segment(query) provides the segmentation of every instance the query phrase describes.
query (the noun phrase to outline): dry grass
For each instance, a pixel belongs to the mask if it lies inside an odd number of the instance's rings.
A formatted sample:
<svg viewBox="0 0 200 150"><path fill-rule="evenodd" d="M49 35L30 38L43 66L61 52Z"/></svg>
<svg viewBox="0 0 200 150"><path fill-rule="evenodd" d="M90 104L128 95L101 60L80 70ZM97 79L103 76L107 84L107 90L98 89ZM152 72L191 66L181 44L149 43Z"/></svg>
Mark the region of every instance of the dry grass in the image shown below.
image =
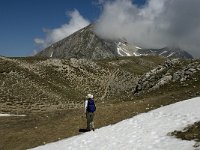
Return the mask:
<svg viewBox="0 0 200 150"><path fill-rule="evenodd" d="M21 113L45 112L49 109L53 110L64 110L73 107L72 103L79 103L80 99L89 92L94 93L97 99L113 99L114 96L118 97L119 99L124 91L130 91L138 76L151 69L156 65L165 60L158 57L146 57L142 58L136 57L120 58L119 62L114 59L93 61L85 60L78 60L74 59L70 60L62 59L48 59L42 58L28 57L26 58L8 58L0 59L0 111L4 112ZM151 62L152 66L148 66Z"/></svg>

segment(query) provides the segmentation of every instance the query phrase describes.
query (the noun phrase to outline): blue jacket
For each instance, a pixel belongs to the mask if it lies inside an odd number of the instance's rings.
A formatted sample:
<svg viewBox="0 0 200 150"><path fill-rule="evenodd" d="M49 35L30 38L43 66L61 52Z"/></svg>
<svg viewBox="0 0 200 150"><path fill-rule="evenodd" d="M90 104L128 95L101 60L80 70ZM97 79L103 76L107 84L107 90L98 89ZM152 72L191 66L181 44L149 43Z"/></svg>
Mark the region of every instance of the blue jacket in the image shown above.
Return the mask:
<svg viewBox="0 0 200 150"><path fill-rule="evenodd" d="M86 99L85 106L86 104L85 108L87 112L92 112L92 113L96 111L96 107L95 104L94 99L89 98L87 101Z"/></svg>

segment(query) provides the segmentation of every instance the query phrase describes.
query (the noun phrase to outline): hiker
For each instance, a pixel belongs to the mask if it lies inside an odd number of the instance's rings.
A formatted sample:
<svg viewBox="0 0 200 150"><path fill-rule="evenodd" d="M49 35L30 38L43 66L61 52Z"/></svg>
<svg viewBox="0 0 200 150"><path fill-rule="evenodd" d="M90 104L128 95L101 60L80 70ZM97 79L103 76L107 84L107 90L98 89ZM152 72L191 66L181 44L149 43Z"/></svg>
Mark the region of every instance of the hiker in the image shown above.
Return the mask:
<svg viewBox="0 0 200 150"><path fill-rule="evenodd" d="M94 117L95 113L94 113L96 110L95 102L94 101L93 96L92 94L88 94L86 97L85 103L85 107L83 108L85 108L85 112L87 121L87 129L88 131L93 130L93 131L95 130L94 127Z"/></svg>

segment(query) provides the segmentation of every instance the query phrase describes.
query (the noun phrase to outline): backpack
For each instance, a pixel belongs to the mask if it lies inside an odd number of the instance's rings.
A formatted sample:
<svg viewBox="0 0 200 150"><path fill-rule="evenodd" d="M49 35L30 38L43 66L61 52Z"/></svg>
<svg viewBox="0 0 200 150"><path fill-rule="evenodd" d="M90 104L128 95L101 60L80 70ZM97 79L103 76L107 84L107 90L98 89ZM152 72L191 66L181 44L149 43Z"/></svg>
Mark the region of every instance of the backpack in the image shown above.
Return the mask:
<svg viewBox="0 0 200 150"><path fill-rule="evenodd" d="M96 111L96 107L93 99L88 99L87 111L89 112L93 112L92 113Z"/></svg>

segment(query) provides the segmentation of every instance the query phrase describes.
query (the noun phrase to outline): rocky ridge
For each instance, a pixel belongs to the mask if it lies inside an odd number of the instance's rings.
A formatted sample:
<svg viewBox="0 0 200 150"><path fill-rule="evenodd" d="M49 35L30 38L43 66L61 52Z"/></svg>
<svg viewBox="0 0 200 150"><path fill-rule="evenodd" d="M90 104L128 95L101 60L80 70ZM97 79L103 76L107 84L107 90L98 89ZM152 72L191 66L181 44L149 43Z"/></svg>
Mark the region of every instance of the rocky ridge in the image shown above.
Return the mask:
<svg viewBox="0 0 200 150"><path fill-rule="evenodd" d="M173 60L168 60L162 65L157 66L156 68L148 72L141 76L137 83L134 87L133 90L133 94L139 94L152 91L158 89L162 86L171 82L177 82L177 84L182 84L183 86L187 86L187 84L185 84L185 81L189 80L198 81L198 79L192 76L195 74L196 74L200 73L200 62L197 60L193 60L193 61L189 63L184 65L183 63L185 63L183 61L179 61L179 59L171 59Z"/></svg>
<svg viewBox="0 0 200 150"><path fill-rule="evenodd" d="M139 53L141 55L156 55L168 58L176 58L187 59L191 59L194 57L186 51L185 51L178 47L163 47L165 48L157 49L140 49L136 52Z"/></svg>

